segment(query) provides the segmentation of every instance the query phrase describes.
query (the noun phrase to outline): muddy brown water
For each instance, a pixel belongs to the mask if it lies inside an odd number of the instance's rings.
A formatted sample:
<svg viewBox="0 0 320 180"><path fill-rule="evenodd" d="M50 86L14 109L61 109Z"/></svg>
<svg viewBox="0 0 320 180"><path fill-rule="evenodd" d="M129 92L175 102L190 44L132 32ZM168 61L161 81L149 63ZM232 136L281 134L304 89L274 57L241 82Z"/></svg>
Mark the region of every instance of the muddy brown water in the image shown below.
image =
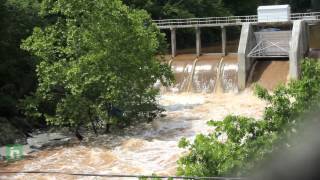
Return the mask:
<svg viewBox="0 0 320 180"><path fill-rule="evenodd" d="M184 54L186 55L179 55L172 60L170 64L176 80L174 85L170 88L168 88L168 92L174 92L178 93L185 92L208 93L219 92L237 92L238 90L237 84L238 68L237 55L229 55L224 57L220 55L216 54L205 54L199 57L194 56L196 55L188 54L190 55Z"/></svg>
<svg viewBox="0 0 320 180"><path fill-rule="evenodd" d="M175 92L183 92L188 91L188 88L190 80L194 62L196 58L196 55L188 54L184 55L179 55L175 57L171 63L171 67L175 77L175 83L171 90Z"/></svg>
<svg viewBox="0 0 320 180"><path fill-rule="evenodd" d="M315 26L310 26L310 31L309 29L310 33L309 39L310 41L310 48L315 49L320 49L320 25L313 25Z"/></svg>
<svg viewBox="0 0 320 180"><path fill-rule="evenodd" d="M203 55L195 62L197 58L194 54L176 56L170 63L177 82L172 88L176 88L178 94L174 91L168 91L157 97L159 105L165 109L164 117L159 117L151 123L144 123L124 129L122 135L116 135L86 136L84 142L52 149L46 149L40 152L32 154L24 160L9 164L0 164L0 171L54 171L70 173L120 174L131 175L149 175L153 174L175 176L177 168L177 160L188 151L177 147L179 141L183 136L192 142L198 133L206 134L214 132L214 128L207 125L208 120L221 120L230 114L250 117L260 119L267 103L259 99L248 89L242 93L237 93L237 82L238 64L236 55L231 55L224 57L213 55ZM285 82L289 66L287 61L259 61L252 77L253 81L258 82L268 88L272 88L279 82ZM0 174L0 179L8 180L15 179L49 179L100 179L93 177L88 177L44 174L40 175L26 175L22 174L12 175L6 175ZM222 92L234 92L232 93L213 93L219 85ZM191 84L191 93L186 93Z"/></svg>
<svg viewBox="0 0 320 180"><path fill-rule="evenodd" d="M235 55L229 55L225 57L224 56L222 63L220 71L221 75L220 79L221 87L222 91L225 93L234 92L232 93L238 92L238 65L237 56Z"/></svg>
<svg viewBox="0 0 320 180"><path fill-rule="evenodd" d="M221 42L217 42L212 45L206 46L202 46L201 48L201 52L204 54L217 53L221 53L222 51L222 46ZM229 53L236 53L238 52L239 40L231 40L233 41L228 40L226 46L226 51ZM186 48L184 49L177 49L177 53L180 54L195 54L196 52L196 48Z"/></svg>
<svg viewBox="0 0 320 180"><path fill-rule="evenodd" d="M213 132L215 128L207 126L208 120L221 120L229 114L246 116L256 118L261 118L266 103L255 97L251 91L246 91L239 94L215 94L187 93L175 94L169 93L163 94L158 97L158 103L166 110L165 117L158 118L151 123L140 124L123 130L123 135L114 135L86 136L83 143L76 143L71 146L66 146L50 149L46 149L40 152L31 154L27 159L7 165L0 165L0 171L55 171L69 173L121 174L130 175L149 175L153 174L175 176L177 167L177 160L188 151L178 148L178 142L183 136L192 141L198 133L207 134ZM79 179L83 180L108 179L104 178L42 174L27 175L23 174L11 175L0 174L0 180L36 180L40 179L47 180L64 179L68 180Z"/></svg>
<svg viewBox="0 0 320 180"><path fill-rule="evenodd" d="M309 58L311 58L320 59L320 29L320 25L311 25L313 26L309 26L310 34L309 38L310 42L309 46L310 46Z"/></svg>
<svg viewBox="0 0 320 180"><path fill-rule="evenodd" d="M218 70L221 58L221 56L213 55L204 55L199 57L195 65L194 74L191 84L192 84L192 89L189 89L193 92L200 93L209 93L214 91L217 83L218 74Z"/></svg>
<svg viewBox="0 0 320 180"><path fill-rule="evenodd" d="M249 82L248 85L250 86L255 83L260 85L265 88L269 90L274 90L278 85L283 84L285 85L288 81L289 67L289 62L288 60L284 60L278 59L280 60L271 60L273 61L267 60L263 60L257 61L253 68L254 68L249 78Z"/></svg>

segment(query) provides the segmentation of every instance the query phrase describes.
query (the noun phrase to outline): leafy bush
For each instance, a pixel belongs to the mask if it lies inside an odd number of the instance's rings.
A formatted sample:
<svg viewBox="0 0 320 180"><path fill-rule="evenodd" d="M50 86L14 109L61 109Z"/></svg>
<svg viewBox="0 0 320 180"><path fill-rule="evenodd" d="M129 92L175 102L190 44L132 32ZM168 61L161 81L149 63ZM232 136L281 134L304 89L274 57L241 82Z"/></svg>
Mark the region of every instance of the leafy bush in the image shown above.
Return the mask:
<svg viewBox="0 0 320 180"><path fill-rule="evenodd" d="M41 17L47 19L48 23L44 28L36 27L32 35L23 42L22 48L37 56L40 61L37 70L39 85L34 97L28 98L22 103L28 115L39 117L44 116L49 124L60 126L78 127L90 125L95 129L96 124L106 124L107 129L111 125L123 125L134 119L138 120L142 117L153 117L159 110L155 104L155 95L159 92L151 87L159 78L164 85L171 83L172 75L170 69L167 65L162 65L156 58L156 54L163 51L162 44L164 37L152 22L148 14L144 11L133 10L122 4L120 0L102 0L97 2L89 0L44 0L41 4Z"/></svg>
<svg viewBox="0 0 320 180"><path fill-rule="evenodd" d="M213 176L246 175L249 171L258 166L261 161L267 159L271 153L283 147L290 146L288 138L297 133L297 129L303 120L301 116L315 107L319 107L317 103L320 99L320 63L311 59L305 59L302 64L302 72L300 80L291 82L286 86L280 86L271 94L265 89L259 86L256 87L256 94L269 103L265 110L264 116L262 120L257 120L250 118L235 116L229 116L220 122L210 121L208 124L216 127L216 132L207 136L199 134L193 143L188 142L186 139L182 139L179 145L180 147L189 149L189 154L181 158L178 162L179 165L178 170L178 175L195 176ZM224 136L228 138L224 141L220 138Z"/></svg>

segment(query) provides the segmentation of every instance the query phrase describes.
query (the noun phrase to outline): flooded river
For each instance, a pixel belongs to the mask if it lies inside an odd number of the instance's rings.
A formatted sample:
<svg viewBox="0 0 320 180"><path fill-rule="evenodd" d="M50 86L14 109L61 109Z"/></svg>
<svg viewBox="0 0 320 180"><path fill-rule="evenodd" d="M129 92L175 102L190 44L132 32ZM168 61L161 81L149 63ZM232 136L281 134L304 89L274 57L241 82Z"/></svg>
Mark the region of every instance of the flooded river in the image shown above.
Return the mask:
<svg viewBox="0 0 320 180"><path fill-rule="evenodd" d="M159 104L166 109L165 116L157 119L148 124L143 124L126 129L122 134L116 135L105 135L97 137L87 137L84 142L52 149L48 149L35 153L23 160L6 166L0 166L2 171L56 171L70 173L94 173L103 174L150 175L155 172L158 175L175 175L177 166L176 162L186 151L177 147L179 141L182 137L186 137L191 140L195 138L196 134L202 133L206 134L211 132L215 129L206 125L207 121L212 120L221 120L226 116L230 114L237 115L242 115L256 118L260 118L263 114L265 103L254 96L250 90L237 94L175 94L167 93L158 97ZM88 177L57 175L20 175L8 176L0 175L0 179L67 179L91 179ZM105 178L90 178L93 179L107 179Z"/></svg>

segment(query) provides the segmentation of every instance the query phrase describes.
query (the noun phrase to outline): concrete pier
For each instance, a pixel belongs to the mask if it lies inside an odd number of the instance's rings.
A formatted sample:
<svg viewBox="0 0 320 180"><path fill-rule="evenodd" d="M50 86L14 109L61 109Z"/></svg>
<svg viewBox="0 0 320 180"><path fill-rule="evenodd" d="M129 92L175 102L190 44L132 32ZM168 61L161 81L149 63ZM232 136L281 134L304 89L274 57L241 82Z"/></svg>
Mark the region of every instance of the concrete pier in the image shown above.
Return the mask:
<svg viewBox="0 0 320 180"><path fill-rule="evenodd" d="M196 27L196 54L198 58L201 54L201 29L198 27Z"/></svg>
<svg viewBox="0 0 320 180"><path fill-rule="evenodd" d="M255 44L255 39L254 34L253 27L251 23L244 23L242 27L242 28L239 45L238 54L239 69L238 70L238 85L240 90L244 90L246 87L246 82L248 73L254 61L253 59L247 56Z"/></svg>
<svg viewBox="0 0 320 180"><path fill-rule="evenodd" d="M300 62L305 56L309 49L309 30L308 26L306 22L302 20L298 20L293 22L292 34L292 38L291 40L289 56L290 62L290 66L289 75L290 79L294 80L299 79L300 75Z"/></svg>
<svg viewBox="0 0 320 180"><path fill-rule="evenodd" d="M289 74L290 79L295 80L299 79L300 75L300 62L305 56L309 49L309 33L308 26L306 22L302 20L298 20L293 22L292 37L290 47L289 57L290 61Z"/></svg>
<svg viewBox="0 0 320 180"><path fill-rule="evenodd" d="M222 43L222 55L225 56L227 55L226 49L227 37L226 33L226 29L223 25L221 28Z"/></svg>
<svg viewBox="0 0 320 180"><path fill-rule="evenodd" d="M175 52L177 51L176 44L176 29L175 28L171 28L171 41L172 55L173 59L175 57L177 53Z"/></svg>

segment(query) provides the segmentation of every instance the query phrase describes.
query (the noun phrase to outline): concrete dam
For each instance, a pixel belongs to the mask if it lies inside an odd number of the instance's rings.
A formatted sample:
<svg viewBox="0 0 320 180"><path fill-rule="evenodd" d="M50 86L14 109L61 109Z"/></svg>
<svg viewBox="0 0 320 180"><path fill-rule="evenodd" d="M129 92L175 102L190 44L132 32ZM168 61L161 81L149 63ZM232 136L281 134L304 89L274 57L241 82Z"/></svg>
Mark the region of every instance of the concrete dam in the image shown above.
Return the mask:
<svg viewBox="0 0 320 180"><path fill-rule="evenodd" d="M216 17L181 19L176 19L156 20L154 21L161 30L170 30L171 48L171 55L166 57L167 62L172 68L176 81L175 85L167 90L174 92L188 92L205 93L222 92L224 93L241 91L252 84L257 83L270 90L274 89L280 83L284 84L291 80L299 79L300 73L300 60L306 57L320 58L320 39L319 35L320 12L302 13L291 13L290 6L286 5L280 6L262 6L258 8L258 15L248 16ZM205 37L201 36L201 30L204 28L217 28L221 29L221 46L218 46L220 50L218 53L203 52L202 41ZM177 51L177 29L194 28L195 32L196 47L195 52L190 53ZM230 42L226 32L229 27L237 27L241 29L241 33L235 45L237 50L234 52L228 52Z"/></svg>

